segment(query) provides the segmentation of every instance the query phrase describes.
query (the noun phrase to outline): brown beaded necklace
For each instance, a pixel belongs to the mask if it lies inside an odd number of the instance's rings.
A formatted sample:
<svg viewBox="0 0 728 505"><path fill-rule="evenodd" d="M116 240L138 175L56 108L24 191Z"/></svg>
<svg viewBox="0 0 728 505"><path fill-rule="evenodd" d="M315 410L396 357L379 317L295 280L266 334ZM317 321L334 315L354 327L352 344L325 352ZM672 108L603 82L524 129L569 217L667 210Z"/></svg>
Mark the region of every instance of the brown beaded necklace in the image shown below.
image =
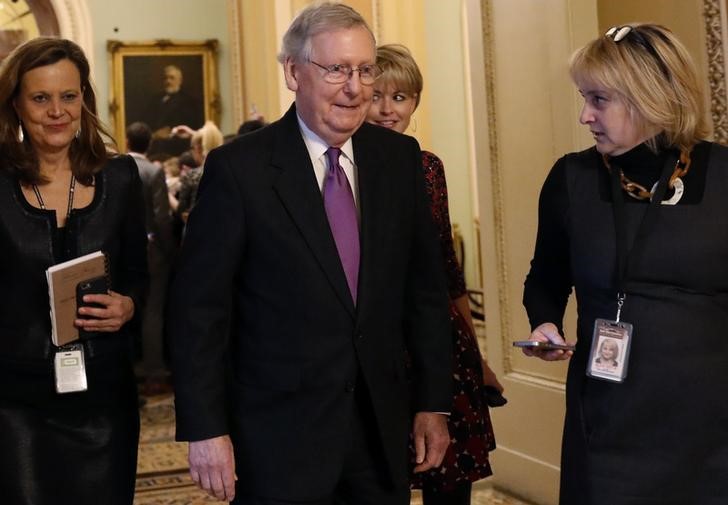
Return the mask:
<svg viewBox="0 0 728 505"><path fill-rule="evenodd" d="M627 178L622 169L619 169L621 186L626 193L633 198L640 200L650 200L655 190L655 185L650 192L643 186ZM682 186L682 182L681 177L685 176L688 172L691 164L691 160L689 151L681 151L680 156L676 163L675 168L669 180L668 185L669 188L675 190L676 185ZM606 168L611 173L612 168L610 164L608 155L603 154L602 158Z"/></svg>

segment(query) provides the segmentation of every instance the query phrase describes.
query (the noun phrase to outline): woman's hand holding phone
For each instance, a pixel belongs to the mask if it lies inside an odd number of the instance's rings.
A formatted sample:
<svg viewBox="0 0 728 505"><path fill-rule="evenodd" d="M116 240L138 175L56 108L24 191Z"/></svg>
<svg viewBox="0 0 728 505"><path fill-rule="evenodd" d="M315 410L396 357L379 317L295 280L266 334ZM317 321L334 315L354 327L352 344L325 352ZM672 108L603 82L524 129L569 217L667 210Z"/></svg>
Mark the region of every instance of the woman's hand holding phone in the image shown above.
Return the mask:
<svg viewBox="0 0 728 505"><path fill-rule="evenodd" d="M574 345L566 342L559 332L555 324L548 322L540 325L534 329L528 341L515 342L514 345L522 347L523 353L527 356L534 356L546 361L556 361L569 359L573 355L574 349ZM532 344L528 342L537 342Z"/></svg>

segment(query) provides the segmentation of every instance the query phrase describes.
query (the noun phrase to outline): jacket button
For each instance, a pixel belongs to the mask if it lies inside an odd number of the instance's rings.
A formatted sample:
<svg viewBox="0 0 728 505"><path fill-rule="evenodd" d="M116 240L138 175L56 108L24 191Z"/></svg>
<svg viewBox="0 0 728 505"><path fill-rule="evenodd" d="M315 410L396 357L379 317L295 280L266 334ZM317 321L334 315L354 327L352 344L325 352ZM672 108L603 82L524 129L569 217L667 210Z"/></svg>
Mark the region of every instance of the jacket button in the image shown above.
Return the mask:
<svg viewBox="0 0 728 505"><path fill-rule="evenodd" d="M347 381L345 385L345 391L349 393L356 391L355 390L355 386L354 382L351 381Z"/></svg>

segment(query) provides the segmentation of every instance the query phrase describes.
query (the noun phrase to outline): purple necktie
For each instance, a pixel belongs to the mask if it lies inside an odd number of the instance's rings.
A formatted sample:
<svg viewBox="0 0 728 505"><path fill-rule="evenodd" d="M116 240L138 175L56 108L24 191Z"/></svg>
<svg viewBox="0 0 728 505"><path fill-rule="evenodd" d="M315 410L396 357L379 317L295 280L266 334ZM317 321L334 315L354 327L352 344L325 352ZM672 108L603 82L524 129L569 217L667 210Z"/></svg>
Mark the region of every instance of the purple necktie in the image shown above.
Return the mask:
<svg viewBox="0 0 728 505"><path fill-rule="evenodd" d="M358 221L352 190L345 173L339 162L341 152L339 148L330 147L326 152L328 164L323 193L324 204L330 227L354 302L356 304L360 253Z"/></svg>

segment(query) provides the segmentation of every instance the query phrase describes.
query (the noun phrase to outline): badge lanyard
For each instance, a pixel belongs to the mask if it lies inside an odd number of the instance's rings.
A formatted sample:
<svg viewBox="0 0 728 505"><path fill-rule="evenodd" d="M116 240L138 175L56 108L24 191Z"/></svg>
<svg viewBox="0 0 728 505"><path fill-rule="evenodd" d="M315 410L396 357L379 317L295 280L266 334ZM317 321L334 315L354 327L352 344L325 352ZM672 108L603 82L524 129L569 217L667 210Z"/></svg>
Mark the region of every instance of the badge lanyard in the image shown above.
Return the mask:
<svg viewBox="0 0 728 505"><path fill-rule="evenodd" d="M669 156L666 160L659 180L652 198L639 226L631 248L628 248L626 206L620 180L620 168L612 166L610 181L611 185L612 204L616 236L616 281L618 292L618 308L616 320L619 321L620 314L622 305L626 297L626 284L628 277L629 259L638 248L637 245L644 237L656 218L661 203L667 191L668 181L676 161L674 156Z"/></svg>
<svg viewBox="0 0 728 505"><path fill-rule="evenodd" d="M590 356L587 367L587 375L594 378L620 383L627 377L629 355L633 330L632 324L621 320L622 308L626 300L626 286L629 275L629 260L634 257L655 220L660 206L667 191L668 183L675 164L674 156L670 156L666 161L653 195L638 227L631 248L628 245L627 220L625 198L620 179L621 170L617 166L612 166L610 176L612 203L616 240L616 265L617 307L615 320L595 319Z"/></svg>
<svg viewBox="0 0 728 505"><path fill-rule="evenodd" d="M88 389L83 344L75 342L58 348L57 349L54 356L54 365L56 392L60 394L85 391ZM69 188L68 201L66 217L67 224L73 208L76 178L72 174ZM38 187L34 184L32 187L41 209L46 210L44 201Z"/></svg>

